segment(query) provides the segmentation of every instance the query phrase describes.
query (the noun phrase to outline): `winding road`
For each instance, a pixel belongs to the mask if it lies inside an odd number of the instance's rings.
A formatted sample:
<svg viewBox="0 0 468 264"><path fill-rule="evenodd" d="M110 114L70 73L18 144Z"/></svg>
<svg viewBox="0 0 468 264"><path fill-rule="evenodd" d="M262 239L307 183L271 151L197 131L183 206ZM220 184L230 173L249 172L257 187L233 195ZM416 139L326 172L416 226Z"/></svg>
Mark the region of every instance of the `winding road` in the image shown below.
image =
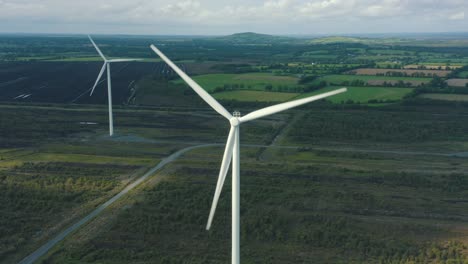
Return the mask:
<svg viewBox="0 0 468 264"><path fill-rule="evenodd" d="M20 260L19 264L32 264L47 253L51 248L64 239L71 233L75 231L93 219L97 216L104 210L115 202L123 196L146 180L149 177L161 169L166 165L176 160L183 154L187 152L195 149L215 146L219 146L222 144L203 144L185 148L174 153L164 159L158 164L142 176L129 185L119 193L97 208L89 214L71 226L67 228L39 248L21 261Z"/></svg>

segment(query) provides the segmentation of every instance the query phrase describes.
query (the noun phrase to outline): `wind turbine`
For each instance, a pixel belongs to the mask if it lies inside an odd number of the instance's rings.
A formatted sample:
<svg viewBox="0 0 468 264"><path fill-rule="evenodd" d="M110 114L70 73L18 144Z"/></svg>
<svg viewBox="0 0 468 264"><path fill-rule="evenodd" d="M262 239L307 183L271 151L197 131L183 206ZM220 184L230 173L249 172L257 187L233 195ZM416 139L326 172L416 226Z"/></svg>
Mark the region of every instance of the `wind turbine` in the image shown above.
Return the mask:
<svg viewBox="0 0 468 264"><path fill-rule="evenodd" d="M232 234L231 232L232 240L232 264L240 264L240 150L239 127L241 124L263 117L270 115L314 101L341 93L346 92L348 88L342 88L329 92L289 102L279 104L258 110L241 117L239 112L235 112L232 116L227 110L192 79L169 59L158 49L152 44L151 49L165 61L193 90L207 103L217 112L229 120L231 126L224 153L212 205L210 212L206 229L210 229L219 198L232 158Z"/></svg>
<svg viewBox="0 0 468 264"><path fill-rule="evenodd" d="M111 81L111 74L110 65L111 63L124 62L140 61L142 59L107 59L93 40L89 34L88 37L91 42L97 51L104 61L104 63L96 81L94 85L90 94L90 96L92 96L94 92L94 91L106 69L107 67L107 76L108 92L109 126L109 132L110 136L113 136L114 132L113 123L112 100Z"/></svg>

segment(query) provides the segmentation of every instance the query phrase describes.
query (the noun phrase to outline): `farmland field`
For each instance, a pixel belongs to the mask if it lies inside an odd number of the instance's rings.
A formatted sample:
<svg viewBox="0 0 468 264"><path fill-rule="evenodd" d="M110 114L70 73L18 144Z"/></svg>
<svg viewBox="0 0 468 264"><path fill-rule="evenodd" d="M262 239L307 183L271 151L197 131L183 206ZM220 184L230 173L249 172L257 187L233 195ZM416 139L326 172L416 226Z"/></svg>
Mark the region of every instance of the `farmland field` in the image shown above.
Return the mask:
<svg viewBox="0 0 468 264"><path fill-rule="evenodd" d="M367 81L367 85L374 86L397 86L402 85L401 81L391 80L390 81L375 79L377 80L371 80ZM415 87L423 85L427 83L427 81L419 81L413 80L409 80L407 81L403 81L403 85L408 86Z"/></svg>
<svg viewBox="0 0 468 264"><path fill-rule="evenodd" d="M397 81L402 81L406 83L409 82L414 86L417 86L423 83L427 83L432 79L428 78L404 77L383 76L363 75L347 75L341 74L343 75L329 75L318 78L315 82L325 81L332 85L338 85L344 82L350 82L350 83L354 81L359 80L366 82L370 85L381 85L385 82L394 84L399 82Z"/></svg>
<svg viewBox="0 0 468 264"><path fill-rule="evenodd" d="M429 94L424 94L420 95L420 97L425 98L438 100L453 101L461 101L468 102L468 95L466 94L433 94L427 93Z"/></svg>
<svg viewBox="0 0 468 264"><path fill-rule="evenodd" d="M265 73L248 73L246 74L214 74L194 76L193 79L205 89L210 92L214 91L218 87L223 87L227 85L231 86L236 84L239 89L257 90L264 90L266 85L272 85L273 87L286 86L297 86L298 77L288 76L276 76L271 74ZM183 83L180 79L177 83Z"/></svg>
<svg viewBox="0 0 468 264"><path fill-rule="evenodd" d="M462 65L450 65L432 64L421 64L415 65L417 64L413 64L411 65L407 65L403 68L408 69L421 69L421 67L428 70L444 70L451 69L449 70L457 69L462 67Z"/></svg>
<svg viewBox="0 0 468 264"><path fill-rule="evenodd" d="M448 78L447 83L450 86L461 87L465 87L468 83L468 79L449 79Z"/></svg>
<svg viewBox="0 0 468 264"><path fill-rule="evenodd" d="M277 92L255 91L227 91L225 92L215 93L214 96L216 99L225 100L234 100L248 102L278 102L287 101L296 97L300 94L296 93L285 93Z"/></svg>
<svg viewBox="0 0 468 264"><path fill-rule="evenodd" d="M375 75L379 74L396 73L400 73L405 75L412 76L416 74L420 74L428 77L432 77L434 75L441 77L443 77L447 76L450 72L451 71L439 70L410 70L388 69L376 69L366 68L363 68L355 70L349 72L350 74L365 75Z"/></svg>
<svg viewBox="0 0 468 264"><path fill-rule="evenodd" d="M343 103L350 102L367 103L370 101L397 101L402 99L406 94L410 93L414 89L410 88L397 88L375 87L369 87L348 87L348 92L331 97L326 99L334 103ZM314 92L301 95L301 98L320 93L329 91L340 88L342 88L338 86L328 87Z"/></svg>
<svg viewBox="0 0 468 264"><path fill-rule="evenodd" d="M460 72L458 75L459 78L468 78L468 71L462 71L464 72Z"/></svg>
<svg viewBox="0 0 468 264"><path fill-rule="evenodd" d="M366 60L379 61L383 61L394 60L396 57L397 56L393 55L377 55L370 54L366 55L361 55L354 58L357 60ZM413 57L408 56L404 56L403 59L404 58L408 59ZM398 58L402 58L403 57L398 56L397 57Z"/></svg>

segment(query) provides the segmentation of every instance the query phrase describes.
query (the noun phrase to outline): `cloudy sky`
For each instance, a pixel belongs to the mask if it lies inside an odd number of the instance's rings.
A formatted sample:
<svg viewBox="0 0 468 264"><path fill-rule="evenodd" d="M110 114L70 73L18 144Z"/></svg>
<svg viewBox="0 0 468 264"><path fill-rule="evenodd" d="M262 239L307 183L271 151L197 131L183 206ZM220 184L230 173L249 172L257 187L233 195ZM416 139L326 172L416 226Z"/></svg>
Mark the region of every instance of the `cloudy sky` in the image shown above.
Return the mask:
<svg viewBox="0 0 468 264"><path fill-rule="evenodd" d="M53 33L158 34L176 34L219 35L250 31L272 34L333 34L366 33L425 32L466 32L468 23L465 18L465 11L468 0L233 0L229 1L219 0L148 0L144 1L134 0L0 0L0 32Z"/></svg>

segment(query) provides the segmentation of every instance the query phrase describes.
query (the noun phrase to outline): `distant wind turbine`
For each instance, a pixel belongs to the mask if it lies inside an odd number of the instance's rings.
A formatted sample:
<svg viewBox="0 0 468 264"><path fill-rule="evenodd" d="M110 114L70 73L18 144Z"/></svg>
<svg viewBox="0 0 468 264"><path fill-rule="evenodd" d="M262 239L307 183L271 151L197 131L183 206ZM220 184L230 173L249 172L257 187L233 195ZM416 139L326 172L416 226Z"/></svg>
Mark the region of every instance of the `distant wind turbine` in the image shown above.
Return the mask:
<svg viewBox="0 0 468 264"><path fill-rule="evenodd" d="M113 123L112 100L111 81L111 74L110 65L111 63L124 62L140 61L142 59L114 59L108 60L103 54L99 48L95 43L91 37L92 36L88 35L89 39L97 51L104 61L104 63L96 81L94 85L90 94L90 96L92 96L94 92L94 91L106 69L107 67L107 75L108 91L109 125L109 132L110 136L113 136L114 132Z"/></svg>
<svg viewBox="0 0 468 264"><path fill-rule="evenodd" d="M210 229L219 198L226 176L232 158L232 233L232 264L240 264L240 149L239 128L240 124L296 107L311 102L341 93L346 92L348 88L342 88L329 92L289 102L279 104L258 110L241 117L239 112L236 112L232 115L218 102L193 80L187 75L158 49L152 44L151 49L165 61L193 90L207 103L217 112L229 120L231 127L227 141L212 205L206 228L208 230Z"/></svg>

